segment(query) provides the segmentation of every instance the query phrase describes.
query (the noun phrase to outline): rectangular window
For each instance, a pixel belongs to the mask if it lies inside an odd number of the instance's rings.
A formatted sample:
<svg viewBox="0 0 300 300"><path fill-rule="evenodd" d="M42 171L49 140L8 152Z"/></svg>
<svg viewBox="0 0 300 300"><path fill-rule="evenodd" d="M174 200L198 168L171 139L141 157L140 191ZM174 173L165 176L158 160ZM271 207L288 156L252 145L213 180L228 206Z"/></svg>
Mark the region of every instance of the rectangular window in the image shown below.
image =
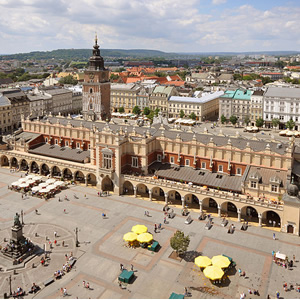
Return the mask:
<svg viewBox="0 0 300 300"><path fill-rule="evenodd" d="M162 161L162 158L160 154L158 154L157 157L157 161L160 162Z"/></svg>
<svg viewBox="0 0 300 300"><path fill-rule="evenodd" d="M55 139L55 145L58 145L58 141L59 140Z"/></svg>
<svg viewBox="0 0 300 300"><path fill-rule="evenodd" d="M190 166L190 161L191 160L187 159L185 161L185 166Z"/></svg>
<svg viewBox="0 0 300 300"><path fill-rule="evenodd" d="M132 157L132 167L133 167L137 168L138 166L138 157Z"/></svg>
<svg viewBox="0 0 300 300"><path fill-rule="evenodd" d="M240 175L241 177L242 173L242 169L241 168L237 168L236 171L236 175Z"/></svg>
<svg viewBox="0 0 300 300"><path fill-rule="evenodd" d="M257 182L255 181L251 181L251 188L257 188Z"/></svg>
<svg viewBox="0 0 300 300"><path fill-rule="evenodd" d="M111 169L112 165L112 156L109 154L104 154L103 157L104 158L103 161L103 167L106 169Z"/></svg>
<svg viewBox="0 0 300 300"><path fill-rule="evenodd" d="M65 144L68 148L69 145L69 141L66 141Z"/></svg>
<svg viewBox="0 0 300 300"><path fill-rule="evenodd" d="M78 141L76 144L76 148L80 148L80 143Z"/></svg>
<svg viewBox="0 0 300 300"><path fill-rule="evenodd" d="M272 185L271 187L271 191L274 192L278 192L278 186L276 185Z"/></svg>
<svg viewBox="0 0 300 300"><path fill-rule="evenodd" d="M173 164L174 164L174 157L172 155L170 158L170 163Z"/></svg>
<svg viewBox="0 0 300 300"><path fill-rule="evenodd" d="M223 165L219 165L218 168L218 172L223 172Z"/></svg>
<svg viewBox="0 0 300 300"><path fill-rule="evenodd" d="M206 169L206 162L202 162L201 165L201 169Z"/></svg>
<svg viewBox="0 0 300 300"><path fill-rule="evenodd" d="M48 138L45 138L45 143L48 143Z"/></svg>

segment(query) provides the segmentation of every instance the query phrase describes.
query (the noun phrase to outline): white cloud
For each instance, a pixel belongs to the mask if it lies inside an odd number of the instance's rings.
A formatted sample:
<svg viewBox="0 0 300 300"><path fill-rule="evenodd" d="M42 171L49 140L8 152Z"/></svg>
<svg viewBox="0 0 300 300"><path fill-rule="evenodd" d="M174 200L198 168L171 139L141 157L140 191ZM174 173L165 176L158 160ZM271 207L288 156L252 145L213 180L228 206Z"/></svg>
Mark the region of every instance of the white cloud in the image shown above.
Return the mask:
<svg viewBox="0 0 300 300"><path fill-rule="evenodd" d="M227 1L228 0L212 0L212 4L215 5L225 4Z"/></svg>
<svg viewBox="0 0 300 300"><path fill-rule="evenodd" d="M94 33L98 32L101 48L121 48L125 49L140 48L156 49L171 52L182 51L239 51L262 50L296 50L300 43L297 26L300 18L300 8L296 6L290 7L270 7L264 11L248 4L233 8L222 7L222 11L218 13L218 7L208 6L206 0L192 0L188 1L176 0L133 0L129 1L121 0L20 0L1 0L0 5L1 16L0 21L0 53L10 53L63 48L92 48ZM227 2L223 0L215 0L210 3L215 5Z"/></svg>

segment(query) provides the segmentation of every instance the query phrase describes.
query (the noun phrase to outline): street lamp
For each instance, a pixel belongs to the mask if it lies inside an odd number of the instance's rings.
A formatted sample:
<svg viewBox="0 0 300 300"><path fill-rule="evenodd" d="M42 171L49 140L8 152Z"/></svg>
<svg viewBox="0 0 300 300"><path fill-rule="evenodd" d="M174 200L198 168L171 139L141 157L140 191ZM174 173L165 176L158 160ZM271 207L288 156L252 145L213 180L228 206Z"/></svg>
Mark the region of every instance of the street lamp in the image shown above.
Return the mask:
<svg viewBox="0 0 300 300"><path fill-rule="evenodd" d="M80 244L78 240L78 230L79 232L78 227L76 227L74 231L75 231L75 237L76 247L79 247L79 243Z"/></svg>

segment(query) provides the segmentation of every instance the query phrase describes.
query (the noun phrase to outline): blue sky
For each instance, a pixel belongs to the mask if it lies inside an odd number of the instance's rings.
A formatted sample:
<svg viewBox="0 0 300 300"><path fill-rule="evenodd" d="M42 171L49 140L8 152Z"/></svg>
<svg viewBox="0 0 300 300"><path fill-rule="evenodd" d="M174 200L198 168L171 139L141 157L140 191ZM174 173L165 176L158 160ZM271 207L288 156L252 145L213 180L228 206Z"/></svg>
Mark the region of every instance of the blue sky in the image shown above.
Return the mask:
<svg viewBox="0 0 300 300"><path fill-rule="evenodd" d="M141 49L154 49L170 52L249 51L286 50L300 50L300 0L294 0L287 1L279 0L142 0L0 0L0 53L12 53L69 48L91 48L96 30L102 48Z"/></svg>

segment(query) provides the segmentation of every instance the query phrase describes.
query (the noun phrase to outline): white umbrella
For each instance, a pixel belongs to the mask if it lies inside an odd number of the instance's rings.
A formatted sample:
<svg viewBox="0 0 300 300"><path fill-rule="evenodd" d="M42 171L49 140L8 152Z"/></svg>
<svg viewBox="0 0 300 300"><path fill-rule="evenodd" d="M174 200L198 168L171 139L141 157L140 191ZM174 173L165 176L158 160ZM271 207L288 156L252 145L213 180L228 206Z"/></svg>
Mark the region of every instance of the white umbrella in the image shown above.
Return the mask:
<svg viewBox="0 0 300 300"><path fill-rule="evenodd" d="M28 187L28 184L27 183L23 183L19 185L19 187L24 188Z"/></svg>
<svg viewBox="0 0 300 300"><path fill-rule="evenodd" d="M35 176L33 175L28 175L27 174L26 179L31 179Z"/></svg>
<svg viewBox="0 0 300 300"><path fill-rule="evenodd" d="M279 135L283 136L281 135L286 135L287 131L288 130L282 130L284 131L280 131L279 134Z"/></svg>
<svg viewBox="0 0 300 300"><path fill-rule="evenodd" d="M46 190L47 189L52 190L57 188L57 186L56 186L52 184L52 185L47 186Z"/></svg>
<svg viewBox="0 0 300 300"><path fill-rule="evenodd" d="M57 181L53 183L55 184L53 185L58 186L63 185L66 183L62 181Z"/></svg>
<svg viewBox="0 0 300 300"><path fill-rule="evenodd" d="M31 180L27 180L26 183L31 184L35 183L35 181L30 179Z"/></svg>
<svg viewBox="0 0 300 300"><path fill-rule="evenodd" d="M47 188L40 190L41 193L49 193L51 190Z"/></svg>
<svg viewBox="0 0 300 300"><path fill-rule="evenodd" d="M17 181L20 183L25 183L26 182L26 178L21 178Z"/></svg>
<svg viewBox="0 0 300 300"><path fill-rule="evenodd" d="M289 130L286 132L286 136L293 136L293 132Z"/></svg>
<svg viewBox="0 0 300 300"><path fill-rule="evenodd" d="M20 184L21 183L17 181L15 182L14 182L10 185L15 186L19 186Z"/></svg>
<svg viewBox="0 0 300 300"><path fill-rule="evenodd" d="M49 185L46 183L40 183L39 186L43 188L47 187Z"/></svg>
<svg viewBox="0 0 300 300"><path fill-rule="evenodd" d="M38 181L42 180L42 177L40 176L34 176L32 179L36 181Z"/></svg>
<svg viewBox="0 0 300 300"><path fill-rule="evenodd" d="M45 182L48 184L53 184L56 180L52 178L50 179L49 179Z"/></svg>
<svg viewBox="0 0 300 300"><path fill-rule="evenodd" d="M32 191L36 192L42 189L40 186L36 186L32 188Z"/></svg>

